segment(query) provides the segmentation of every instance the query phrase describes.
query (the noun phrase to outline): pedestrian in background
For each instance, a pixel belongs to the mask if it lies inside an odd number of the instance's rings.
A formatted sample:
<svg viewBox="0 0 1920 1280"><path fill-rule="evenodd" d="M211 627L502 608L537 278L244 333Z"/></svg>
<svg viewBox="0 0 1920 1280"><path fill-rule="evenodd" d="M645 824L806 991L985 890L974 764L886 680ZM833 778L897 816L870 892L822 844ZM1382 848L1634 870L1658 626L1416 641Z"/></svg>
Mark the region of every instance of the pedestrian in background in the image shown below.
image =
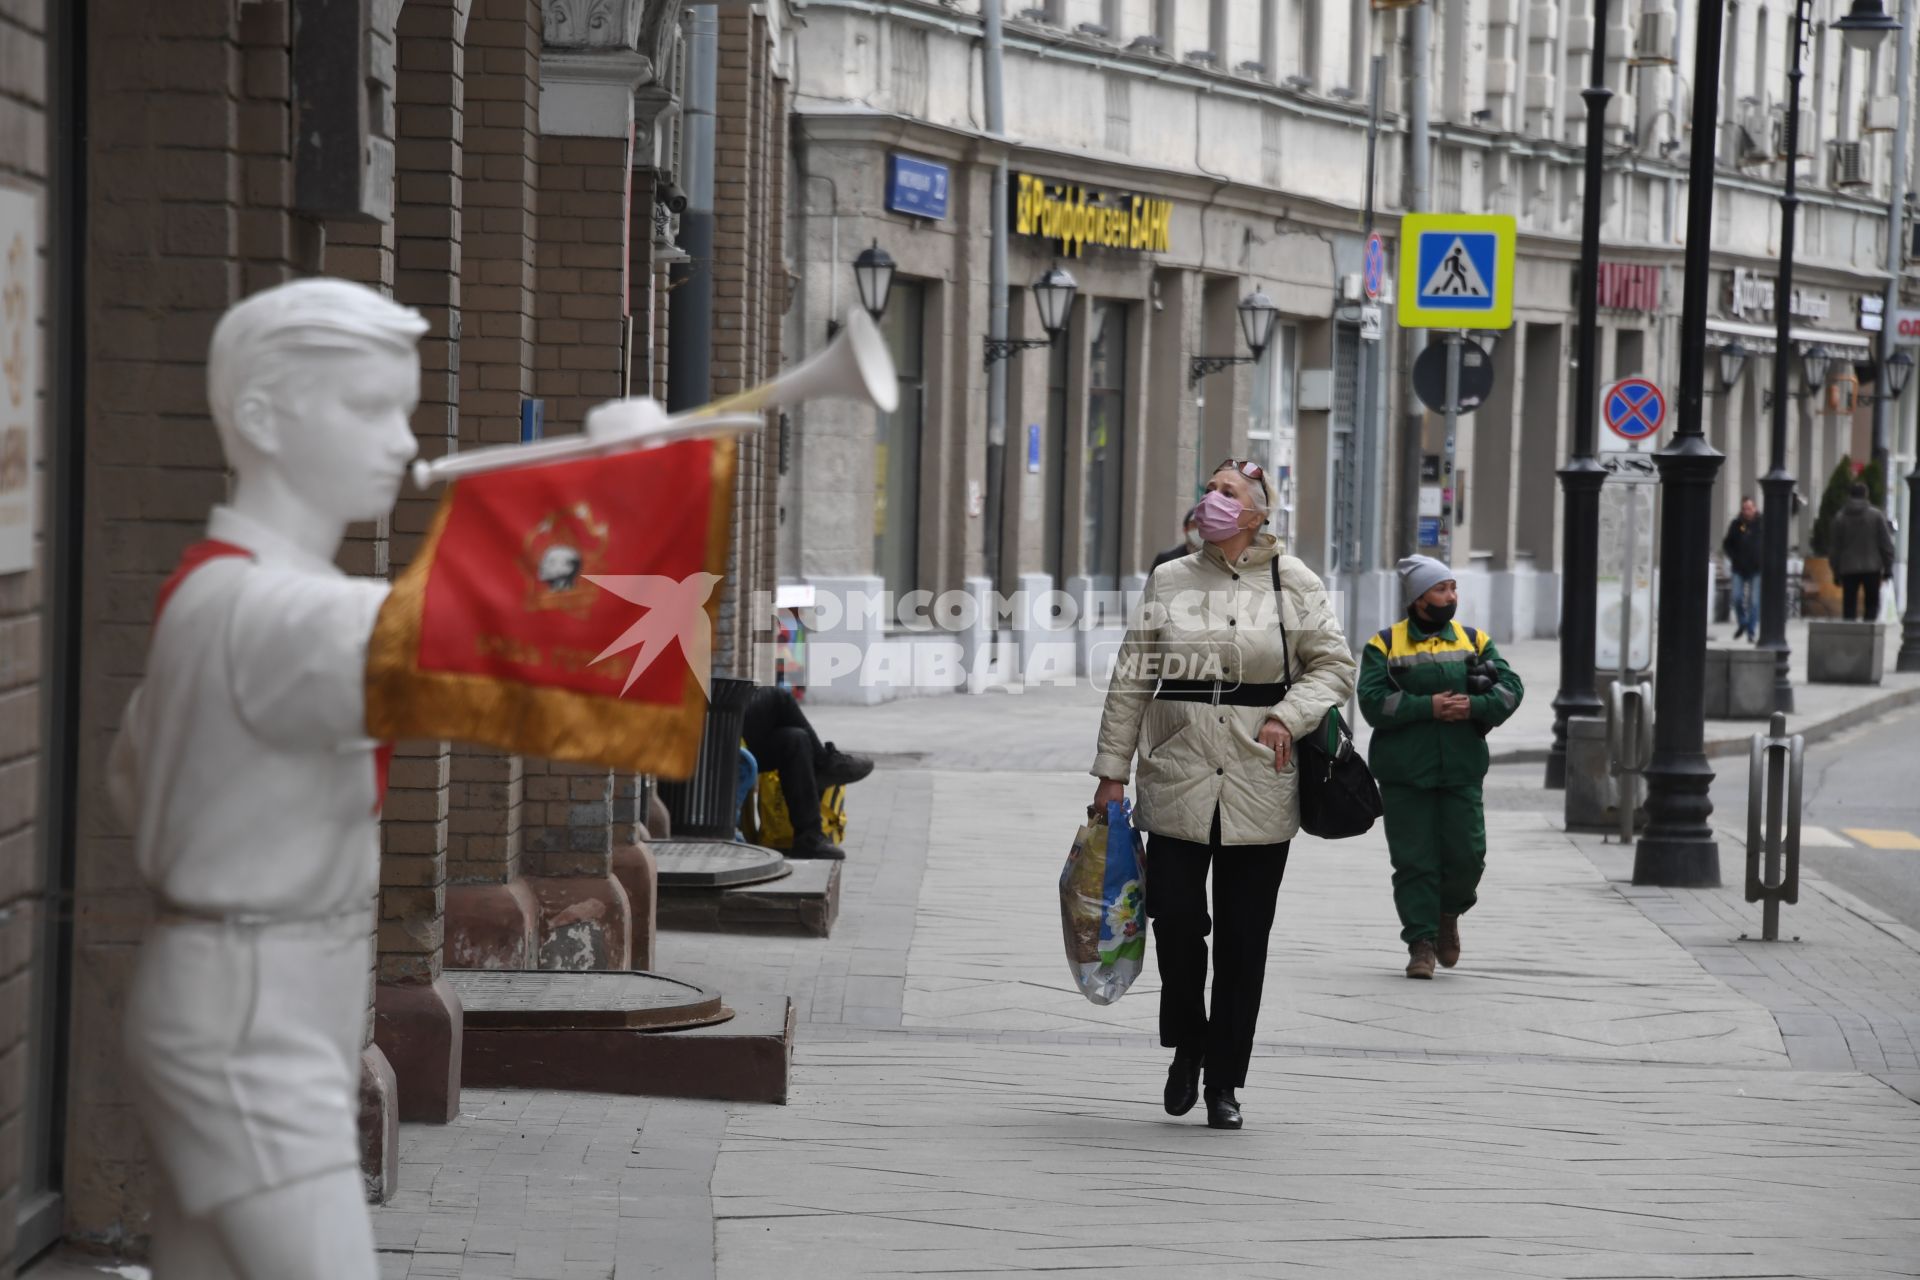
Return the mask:
<svg viewBox="0 0 1920 1280"><path fill-rule="evenodd" d="M1742 496L1739 514L1731 521L1721 546L1726 556L1731 580L1731 607L1737 627L1734 639L1748 638L1758 642L1758 604L1762 566L1762 518L1752 496Z"/></svg>
<svg viewBox="0 0 1920 1280"><path fill-rule="evenodd" d="M1885 516L1870 503L1867 485L1857 482L1851 486L1849 499L1831 521L1828 537L1830 566L1843 591L1843 619L1878 621L1880 614L1880 583L1892 576L1896 553L1893 532ZM1864 610L1856 610L1864 597Z"/></svg>
<svg viewBox="0 0 1920 1280"><path fill-rule="evenodd" d="M1408 978L1432 979L1436 963L1453 968L1461 954L1458 918L1475 904L1486 855L1482 784L1490 762L1484 734L1513 715L1523 696L1522 683L1484 633L1456 622L1457 586L1449 566L1418 554L1400 561L1398 569L1407 616L1371 638L1363 651L1358 688L1361 713L1374 730L1368 760L1380 788L1393 874L1394 897L1409 958L1405 971Z"/></svg>
<svg viewBox="0 0 1920 1280"><path fill-rule="evenodd" d="M1122 647L1104 707L1094 767L1096 812L1123 798L1136 755L1139 759L1133 826L1148 833L1146 899L1162 982L1159 1023L1161 1045L1176 1050L1163 1095L1167 1113L1182 1116L1197 1103L1204 1069L1208 1125L1237 1130L1243 1123L1235 1090L1245 1082L1261 999L1269 936L1291 840L1300 824L1293 742L1351 696L1356 665L1320 581L1300 560L1281 554L1277 537L1261 530L1273 508L1273 493L1258 463L1228 459L1212 475L1196 519L1206 547L1155 569ZM1158 678L1153 661L1205 672L1208 678ZM1216 928L1211 1014L1207 1004L1208 935ZM1207 881L1211 869L1213 911L1208 915Z"/></svg>
<svg viewBox="0 0 1920 1280"><path fill-rule="evenodd" d="M1199 533L1197 525L1199 508L1197 504L1188 510L1183 521L1184 540L1181 545L1162 551L1155 558L1150 567L1150 571L1169 561L1182 558L1200 550L1205 544Z"/></svg>

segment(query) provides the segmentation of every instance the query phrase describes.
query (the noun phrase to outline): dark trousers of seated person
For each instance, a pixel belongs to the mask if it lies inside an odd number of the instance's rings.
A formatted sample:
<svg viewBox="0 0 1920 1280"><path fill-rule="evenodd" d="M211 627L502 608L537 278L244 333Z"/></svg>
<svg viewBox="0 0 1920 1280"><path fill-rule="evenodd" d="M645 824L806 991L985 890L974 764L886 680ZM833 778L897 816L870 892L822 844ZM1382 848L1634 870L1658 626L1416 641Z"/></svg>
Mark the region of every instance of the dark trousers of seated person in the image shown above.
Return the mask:
<svg viewBox="0 0 1920 1280"><path fill-rule="evenodd" d="M824 748L790 691L778 686L757 687L744 713L742 737L762 771L777 771L795 838L821 834L820 793L815 776L815 763Z"/></svg>
<svg viewBox="0 0 1920 1280"><path fill-rule="evenodd" d="M1880 614L1881 575L1874 573L1840 575L1843 597L1843 620L1857 620L1878 621ZM1856 612L1856 606L1864 595L1864 611Z"/></svg>
<svg viewBox="0 0 1920 1280"><path fill-rule="evenodd" d="M1244 1084L1260 1009L1269 937L1291 842L1221 846L1218 813L1206 845L1152 833L1148 840L1147 904L1162 983L1159 1020L1161 1045L1189 1053L1205 1053L1204 1085L1209 1088L1237 1088ZM1213 937L1212 1011L1210 1017L1205 994L1210 931ZM1212 913L1208 911L1207 880L1212 869Z"/></svg>

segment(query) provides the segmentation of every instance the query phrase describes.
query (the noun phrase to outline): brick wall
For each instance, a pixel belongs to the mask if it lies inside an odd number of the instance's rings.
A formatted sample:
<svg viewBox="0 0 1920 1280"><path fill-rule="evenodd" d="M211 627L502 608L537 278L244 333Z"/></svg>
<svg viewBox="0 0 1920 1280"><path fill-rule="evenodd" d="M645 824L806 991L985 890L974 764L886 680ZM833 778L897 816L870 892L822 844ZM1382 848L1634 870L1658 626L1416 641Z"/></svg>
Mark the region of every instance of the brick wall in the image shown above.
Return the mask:
<svg viewBox="0 0 1920 1280"><path fill-rule="evenodd" d="M519 440L521 400L533 394L534 297L540 29L538 8L524 0L474 0L467 28L464 91L462 239L459 267L462 325L459 358L459 444L464 448ZM457 744L451 755L449 800L448 875L455 882L504 882L518 875L521 849L522 764L519 758Z"/></svg>
<svg viewBox="0 0 1920 1280"><path fill-rule="evenodd" d="M69 1233L82 1243L115 1250L145 1233L146 1159L135 1118L121 1090L118 1023L135 947L143 932L148 900L131 863L130 842L101 798L106 751L128 695L141 676L155 590L228 489L223 459L205 407L204 362L211 329L225 308L245 293L318 267L320 229L288 212L288 16L284 3L231 4L231 0L92 0L88 11L86 380L87 432L80 671L79 790L66 1190Z"/></svg>
<svg viewBox="0 0 1920 1280"><path fill-rule="evenodd" d="M41 762L41 613L45 557L37 556L34 571L0 576L0 1083L0 1277L11 1276L23 1151L22 1080L26 1077L28 1055L39 1047L27 1043L30 1001L34 998L33 944L45 925L41 858L35 841ZM0 12L0 150L0 176L8 185L33 190L44 202L47 176L45 14L41 0L29 0ZM19 409L32 433L34 457L47 458L46 435L38 405L24 404ZM47 361L43 358L37 381L45 394ZM36 509L48 509L45 484ZM40 243L46 240L43 211Z"/></svg>
<svg viewBox="0 0 1920 1280"><path fill-rule="evenodd" d="M397 30L397 135L395 209L392 227L395 297L421 312L431 326L420 344L423 393L412 423L423 457L441 457L457 448L460 415L461 239L463 205L464 22L453 0L411 0L400 12ZM379 931L379 977L384 982L430 982L440 976L443 958L451 770L448 742L399 743L392 765L383 823L382 894ZM407 485L391 517L391 556L395 573L413 560L437 506L439 493L423 493Z"/></svg>
<svg viewBox="0 0 1920 1280"><path fill-rule="evenodd" d="M783 230L784 100L771 73L772 46L766 17L758 11L723 9L720 22L716 120L715 240L712 373L716 397L758 384L778 372L779 329L786 288L784 254L779 236ZM770 591L774 576L773 539L777 485L777 413L769 412L767 429L743 439L736 482L734 531L715 638L715 671L741 677L771 679L770 653L757 635L750 605L757 592Z"/></svg>
<svg viewBox="0 0 1920 1280"><path fill-rule="evenodd" d="M625 332L628 302L628 197L632 147L630 138L547 136L541 140L538 201L535 389L546 404L553 433L577 433L591 407L622 395L627 379ZM532 874L549 877L604 876L610 872L613 841L613 777L605 769L528 759L523 839Z"/></svg>

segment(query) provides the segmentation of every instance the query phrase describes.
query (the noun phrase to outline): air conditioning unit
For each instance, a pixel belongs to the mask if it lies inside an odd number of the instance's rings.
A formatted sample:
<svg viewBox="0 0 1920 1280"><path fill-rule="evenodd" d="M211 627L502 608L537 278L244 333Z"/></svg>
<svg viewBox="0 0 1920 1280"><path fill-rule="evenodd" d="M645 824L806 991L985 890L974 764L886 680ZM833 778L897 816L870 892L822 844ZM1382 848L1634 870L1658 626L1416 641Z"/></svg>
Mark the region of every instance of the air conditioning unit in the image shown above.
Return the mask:
<svg viewBox="0 0 1920 1280"><path fill-rule="evenodd" d="M1355 304L1364 302L1364 281L1361 273L1349 273L1339 276L1339 296L1342 303Z"/></svg>
<svg viewBox="0 0 1920 1280"><path fill-rule="evenodd" d="M1783 113L1776 112L1772 121L1773 158L1777 160L1786 160L1788 156L1786 121ZM1795 141L1796 160L1804 160L1812 158L1812 146L1809 135L1804 119Z"/></svg>
<svg viewBox="0 0 1920 1280"><path fill-rule="evenodd" d="M1672 9L1652 9L1642 13L1635 34L1631 61L1638 66L1672 65L1676 29L1676 17Z"/></svg>
<svg viewBox="0 0 1920 1280"><path fill-rule="evenodd" d="M1870 185L1870 178L1868 172L1868 152L1866 146L1858 141L1840 141L1833 144L1831 174L1831 185L1835 187L1858 187Z"/></svg>
<svg viewBox="0 0 1920 1280"><path fill-rule="evenodd" d="M1895 131L1898 123L1899 99L1892 95L1882 95L1869 100L1862 113L1862 127L1864 133L1890 133Z"/></svg>
<svg viewBox="0 0 1920 1280"><path fill-rule="evenodd" d="M1748 96L1740 100L1735 118L1741 163L1755 163L1771 161L1777 153L1773 136L1773 121L1768 104L1764 97Z"/></svg>

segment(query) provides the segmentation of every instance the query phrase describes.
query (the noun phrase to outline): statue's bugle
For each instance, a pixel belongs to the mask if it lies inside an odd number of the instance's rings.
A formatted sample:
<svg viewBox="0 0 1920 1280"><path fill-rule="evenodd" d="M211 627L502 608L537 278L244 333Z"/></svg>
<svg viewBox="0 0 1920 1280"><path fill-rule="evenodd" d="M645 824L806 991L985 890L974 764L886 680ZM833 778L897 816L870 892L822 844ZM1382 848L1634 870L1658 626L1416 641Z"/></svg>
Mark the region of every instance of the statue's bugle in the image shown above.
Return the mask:
<svg viewBox="0 0 1920 1280"><path fill-rule="evenodd" d="M604 402L589 412L580 435L529 443L492 446L414 463L411 477L419 488L485 471L593 457L636 448L656 447L679 440L757 429L765 425L759 413L770 406L836 396L865 401L884 412L892 412L898 405L898 383L886 343L865 311L855 310L833 342L811 358L774 379L702 407L670 416L649 396Z"/></svg>

